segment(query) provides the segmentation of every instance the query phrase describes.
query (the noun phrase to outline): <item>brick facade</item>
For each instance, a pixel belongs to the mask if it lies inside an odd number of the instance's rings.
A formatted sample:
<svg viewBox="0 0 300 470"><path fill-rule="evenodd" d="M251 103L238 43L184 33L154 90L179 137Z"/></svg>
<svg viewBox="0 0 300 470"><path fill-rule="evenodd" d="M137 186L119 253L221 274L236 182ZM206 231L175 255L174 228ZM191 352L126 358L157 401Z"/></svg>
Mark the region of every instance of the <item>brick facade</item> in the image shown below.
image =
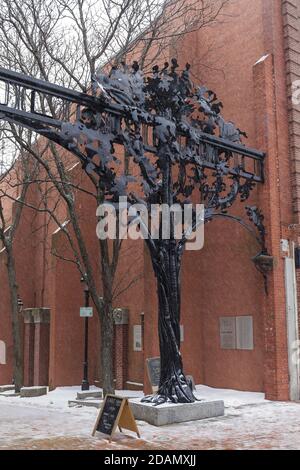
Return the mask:
<svg viewBox="0 0 300 470"><path fill-rule="evenodd" d="M183 265L182 296L182 323L184 330L182 349L186 374L193 375L195 382L217 387L264 392L270 400L289 400L289 376L287 342L285 275L285 254L281 247L281 240L298 243L300 196L300 107L293 106L291 100L291 83L300 77L300 37L299 0L236 0L230 4L224 22L190 35L183 42L178 57L180 63L191 62L194 76L198 77L222 99L226 118L234 120L249 136L247 144L267 151L265 184L254 190L248 205L258 205L264 211L269 253L274 257L274 271L268 275L268 296L265 291L264 280L251 261L260 249L256 242L242 227L226 222L215 221L206 228L204 249L198 253L185 253ZM24 336L25 360L25 379L27 383L48 381L51 387L80 384L82 379L83 343L83 323L79 316L79 308L83 302L83 294L78 273L73 265L51 257L50 247L67 251L63 235L52 224L48 229L46 249L38 231L32 236L30 226L44 226L41 213L33 220L32 213L25 211L15 246L16 253L26 253L17 266L21 297L26 307L50 309L50 335L45 324L26 323ZM129 387L133 384L142 384L146 393L152 391L144 365L147 358L158 356L157 313L156 287L149 256L141 243L137 242L133 248L135 274L143 274L143 279L129 291L125 291L118 299L117 308L128 309L128 322L115 325L115 375L117 387ZM220 317L252 315L254 328L254 351L222 350L220 344ZM8 364L0 367L0 383L9 383L12 375L11 362L12 342L7 312L9 307L4 253L0 253L0 339L8 344ZM99 263L99 254L96 249L95 218L96 207L92 206L83 194L78 193L76 199L87 244L96 268ZM95 315L90 323L89 364L90 383L99 383L100 372L100 328L98 319ZM143 351L135 351L133 347L133 326L141 324L143 318ZM212 51L209 64L202 66L201 54L208 45ZM119 267L124 276L130 263L126 258ZM244 206L237 204L234 210L237 215L244 216ZM68 217L63 208L59 208L61 221ZM38 374L47 368L48 363L48 379ZM298 298L300 288L298 271ZM38 197L33 192L29 197ZM49 335L48 353L46 347Z"/></svg>
<svg viewBox="0 0 300 470"><path fill-rule="evenodd" d="M300 79L300 2L297 0L283 0L282 4L283 12L284 44L287 81L288 110L289 122L289 144L292 179L292 185L293 209L295 213L296 223L299 223L300 201L300 111L299 106L294 105L292 99L292 83Z"/></svg>

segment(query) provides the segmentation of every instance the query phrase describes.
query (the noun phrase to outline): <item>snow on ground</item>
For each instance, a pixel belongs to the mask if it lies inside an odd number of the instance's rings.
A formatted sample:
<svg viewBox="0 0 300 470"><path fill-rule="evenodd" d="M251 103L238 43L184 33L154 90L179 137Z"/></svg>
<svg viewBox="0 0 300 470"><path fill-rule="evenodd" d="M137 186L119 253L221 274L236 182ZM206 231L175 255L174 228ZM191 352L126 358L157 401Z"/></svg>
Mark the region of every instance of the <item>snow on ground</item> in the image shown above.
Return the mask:
<svg viewBox="0 0 300 470"><path fill-rule="evenodd" d="M217 389L201 385L197 385L196 388L197 393L197 397L199 397L208 400L223 400L225 404L225 407L235 406L239 406L249 404L261 403L265 401L265 394L261 393L246 392L226 389Z"/></svg>
<svg viewBox="0 0 300 470"><path fill-rule="evenodd" d="M10 403L21 404L25 406L29 406L33 405L37 407L58 408L68 408L68 401L77 399L77 392L81 392L81 386L74 386L72 387L59 387L45 395L38 397L13 397L9 396L12 392L6 392L7 398L4 394L0 395L0 405L3 401L7 402L9 400ZM143 393L134 391L123 390L121 391L116 391L116 394L120 396L124 396L132 398L137 398L143 396ZM102 390L94 386L90 386L90 392Z"/></svg>
<svg viewBox="0 0 300 470"><path fill-rule="evenodd" d="M300 450L300 404L292 403L274 403L269 402L253 405L247 405L237 408L227 409L224 417L179 424L157 429L148 425L140 426L142 437L148 441L158 443L165 448L176 449L220 449L225 450L238 449L242 450L249 449L277 449Z"/></svg>
<svg viewBox="0 0 300 470"><path fill-rule="evenodd" d="M225 404L225 407L238 406L249 404L261 403L265 401L265 394L223 389L216 389L201 385L196 385L196 397L207 400L223 400ZM8 400L12 403L27 405L33 405L38 407L59 408L68 408L68 401L76 399L77 393L81 391L81 387L77 386L71 387L60 387L50 392L46 395L40 397L26 398L0 396L0 405L2 400ZM116 391L116 395L131 398L139 398L143 397L143 391L136 391L122 390L120 391ZM90 391L100 391L101 389L91 385ZM9 395L12 392L8 392Z"/></svg>
<svg viewBox="0 0 300 470"><path fill-rule="evenodd" d="M184 449L300 449L300 404L265 401L264 394L215 389L203 386L197 386L197 397L211 399L224 399L226 408L224 417L165 426L157 428L142 422L138 423L142 439L136 439L132 433L116 434L112 443L108 442L103 435L97 434L93 439L91 435L98 412L96 408L68 408L68 400L75 398L81 387L69 387L59 388L43 397L33 398L6 397L0 396L0 449L130 449L165 449L169 450ZM140 392L123 391L116 394L126 396L141 396Z"/></svg>

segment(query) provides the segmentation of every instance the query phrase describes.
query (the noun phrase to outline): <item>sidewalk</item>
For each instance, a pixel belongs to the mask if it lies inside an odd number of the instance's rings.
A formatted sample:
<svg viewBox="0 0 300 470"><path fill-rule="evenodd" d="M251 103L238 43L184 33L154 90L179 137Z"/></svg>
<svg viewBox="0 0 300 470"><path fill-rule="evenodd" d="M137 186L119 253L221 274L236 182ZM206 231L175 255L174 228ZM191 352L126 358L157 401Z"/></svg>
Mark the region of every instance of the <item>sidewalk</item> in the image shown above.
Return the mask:
<svg viewBox="0 0 300 470"><path fill-rule="evenodd" d="M138 422L142 440L137 439L129 432L125 434L116 433L114 440L111 444L99 434L94 438L90 436L99 410L91 408L68 408L67 401L75 397L79 387L60 388L43 397L33 398L12 398L0 397L0 449L125 449L159 449L173 450L181 449L300 449L300 403L277 403L266 401L262 394L212 389L208 387L199 386L196 393L204 398L218 399L222 398L225 402L226 409L224 417L179 424L157 428L142 422ZM116 393L126 395L126 391Z"/></svg>

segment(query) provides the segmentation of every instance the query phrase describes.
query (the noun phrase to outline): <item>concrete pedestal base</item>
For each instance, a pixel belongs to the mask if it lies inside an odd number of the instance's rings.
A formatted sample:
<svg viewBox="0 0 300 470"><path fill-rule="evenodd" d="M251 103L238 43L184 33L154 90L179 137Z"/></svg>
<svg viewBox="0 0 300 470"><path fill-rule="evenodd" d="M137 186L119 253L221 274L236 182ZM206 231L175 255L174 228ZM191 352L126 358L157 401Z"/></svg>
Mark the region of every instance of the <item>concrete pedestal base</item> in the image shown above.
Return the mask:
<svg viewBox="0 0 300 470"><path fill-rule="evenodd" d="M138 420L144 421L155 426L160 426L177 423L199 420L217 417L224 415L224 401L200 401L189 404L177 404L169 403L158 406L153 406L152 404L142 403L140 399L134 399L130 401L130 405L135 418Z"/></svg>
<svg viewBox="0 0 300 470"><path fill-rule="evenodd" d="M20 393L16 393L13 391L8 391L0 393L0 396L9 397L16 397L20 396Z"/></svg>
<svg viewBox="0 0 300 470"><path fill-rule="evenodd" d="M8 392L9 391L13 391L15 390L15 386L13 385L1 385L0 388L0 393Z"/></svg>
<svg viewBox="0 0 300 470"><path fill-rule="evenodd" d="M99 399L85 398L87 399L79 399L69 400L68 402L68 406L71 407L93 407L99 409L100 409L103 404L103 400Z"/></svg>
<svg viewBox="0 0 300 470"><path fill-rule="evenodd" d="M90 398L102 399L103 397L103 392L101 391L81 391L77 393L77 400L81 400L85 399Z"/></svg>
<svg viewBox="0 0 300 470"><path fill-rule="evenodd" d="M25 387L21 388L21 397L37 397L42 396L47 394L47 387L41 386L42 387L35 386L37 387Z"/></svg>

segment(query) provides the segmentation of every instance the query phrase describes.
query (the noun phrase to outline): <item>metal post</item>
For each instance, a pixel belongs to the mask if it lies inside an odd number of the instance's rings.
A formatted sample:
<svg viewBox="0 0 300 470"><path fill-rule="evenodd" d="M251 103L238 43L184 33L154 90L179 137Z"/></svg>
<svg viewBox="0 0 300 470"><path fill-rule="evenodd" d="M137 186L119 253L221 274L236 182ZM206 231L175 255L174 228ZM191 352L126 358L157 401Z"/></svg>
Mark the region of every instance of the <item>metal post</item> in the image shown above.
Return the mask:
<svg viewBox="0 0 300 470"><path fill-rule="evenodd" d="M89 318L85 317L85 331L84 352L83 374L82 386L81 387L82 391L86 391L90 389L88 378L88 322ZM85 307L89 307L89 291L88 286L85 285L84 294L85 292Z"/></svg>

